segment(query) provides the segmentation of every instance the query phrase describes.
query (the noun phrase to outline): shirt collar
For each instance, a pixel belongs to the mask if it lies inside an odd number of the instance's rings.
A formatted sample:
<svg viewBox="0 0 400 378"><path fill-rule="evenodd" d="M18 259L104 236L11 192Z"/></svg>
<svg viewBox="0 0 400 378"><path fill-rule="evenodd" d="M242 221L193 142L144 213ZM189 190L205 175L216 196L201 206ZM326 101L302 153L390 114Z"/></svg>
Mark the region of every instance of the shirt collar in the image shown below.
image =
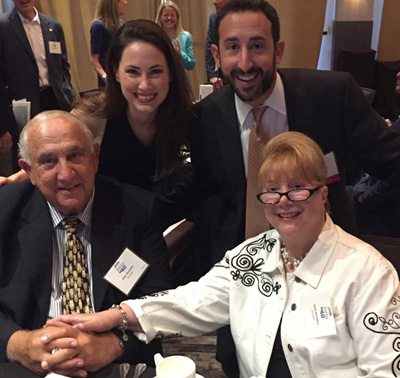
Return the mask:
<svg viewBox="0 0 400 378"><path fill-rule="evenodd" d="M338 239L338 233L333 222L330 217L326 214L326 220L321 232L317 240L297 269L294 271L294 275L301 279L304 282L315 288L317 287L324 271L331 257ZM276 230L270 230L268 233L268 237L276 239L276 244L266 260L263 271L268 272L272 272L276 269L283 265L280 249L282 242L280 235Z"/></svg>
<svg viewBox="0 0 400 378"><path fill-rule="evenodd" d="M95 190L93 190L93 193L85 208L79 213L76 216L86 227L90 229L91 228L92 216L93 203L94 199L94 194ZM66 216L53 207L48 201L47 203L49 207L53 225L53 228L56 228Z"/></svg>
<svg viewBox="0 0 400 378"><path fill-rule="evenodd" d="M35 12L35 16L32 21L30 21L22 16L22 14L17 11L18 14L22 23L31 23L35 22L39 24L40 26L40 19L39 14L36 8L34 7Z"/></svg>
<svg viewBox="0 0 400 378"><path fill-rule="evenodd" d="M339 236L335 226L329 215L326 215L326 220L321 232L317 240L295 272L295 275L300 278L300 279L314 288L317 288L323 273L332 255Z"/></svg>
<svg viewBox="0 0 400 378"><path fill-rule="evenodd" d="M273 90L271 94L264 102L261 106L267 105L270 108L285 116L287 115L285 97L284 88L282 80L279 73L277 71L277 79ZM235 94L235 104L238 116L239 124L243 125L249 113L253 107L249 104L244 102Z"/></svg>

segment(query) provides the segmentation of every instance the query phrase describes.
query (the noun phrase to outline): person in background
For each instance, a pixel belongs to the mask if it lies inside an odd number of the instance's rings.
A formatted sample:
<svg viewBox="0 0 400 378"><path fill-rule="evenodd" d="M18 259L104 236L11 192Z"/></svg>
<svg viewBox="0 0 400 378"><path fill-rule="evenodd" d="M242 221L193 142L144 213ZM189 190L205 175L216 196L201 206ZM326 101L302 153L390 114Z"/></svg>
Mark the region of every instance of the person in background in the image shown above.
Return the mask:
<svg viewBox="0 0 400 378"><path fill-rule="evenodd" d="M394 126L394 131L399 132L400 132L400 115L396 120L391 123L391 126ZM398 72L396 76L396 78L397 80L395 89L398 94L400 95L400 72Z"/></svg>
<svg viewBox="0 0 400 378"><path fill-rule="evenodd" d="M112 36L121 26L123 22L121 19L125 12L128 1L126 0L98 0L96 5L95 18L90 29L90 45L91 50L90 61L98 76L98 87L101 88L105 86L105 81L107 76L105 70L105 64L106 54L112 38Z"/></svg>
<svg viewBox="0 0 400 378"><path fill-rule="evenodd" d="M176 51L180 56L183 66L188 70L192 70L195 66L195 60L193 52L193 43L191 34L183 29L181 21L180 12L178 6L172 1L166 1L161 3L158 9L156 20L155 22L163 28L169 37Z"/></svg>
<svg viewBox="0 0 400 378"><path fill-rule="evenodd" d="M77 117L63 111L52 111L39 114L27 124L20 136L20 164L31 179L0 188L0 321L0 362L16 361L38 374L42 375L49 372L48 367L40 362L53 352L58 362L50 371L69 376L86 377L88 372L96 371L119 358L121 362L154 364L153 354L162 351L159 340L145 347L130 334L127 340L121 332L85 334L59 324L45 331L56 339L48 346L41 345L43 326L48 318L75 311L100 311L123 299L139 297L170 288L172 284L162 232L156 226L158 202L153 194L131 185L124 185L104 176L96 176L99 146L94 144L91 132ZM120 255L126 248L148 264L146 270L135 273L130 277L138 279L128 296L116 282L108 282L103 276L119 261L128 264L127 258ZM66 248L78 238L81 246L73 245L73 251Z"/></svg>
<svg viewBox="0 0 400 378"><path fill-rule="evenodd" d="M211 13L209 17L209 24L207 32L205 54L205 59L206 67L207 79L213 86L214 91L218 89L223 86L223 80L219 76L219 71L214 59L211 49L211 44L217 45L215 30L215 24L217 13L231 0L214 0L213 2L216 8L216 12Z"/></svg>
<svg viewBox="0 0 400 378"><path fill-rule="evenodd" d="M104 110L106 102L105 91L100 91L93 95L86 97L82 97L74 102L72 108L71 113L77 117L89 128L93 135L94 142L100 145L103 137L105 128L107 121L104 114Z"/></svg>
<svg viewBox="0 0 400 378"><path fill-rule="evenodd" d="M384 236L400 238L400 201L397 188L382 180L370 175L365 175L353 186L349 186L348 189L353 200L356 216L357 224L360 234L364 234ZM388 123L391 131L400 134L400 117L393 122ZM397 80L395 91L400 94L400 72L396 74Z"/></svg>
<svg viewBox="0 0 400 378"><path fill-rule="evenodd" d="M134 300L124 301L121 305L127 316L128 327L141 341L148 342L156 336L184 335L189 337L210 332L223 325L230 324L237 351L241 378L256 377L278 378L355 377L393 377L399 373L397 344L399 340L398 327L394 320L400 311L399 280L396 270L376 249L344 231L333 223L327 211L327 171L322 151L314 141L305 135L297 132L285 132L270 140L265 149L265 159L258 174L261 192L257 197L264 206L265 215L274 228L247 240L231 250L200 280L167 292ZM100 332L119 327L123 323L120 311L112 309L95 314L63 316L46 323L50 325L58 321L77 326L81 331ZM51 366L54 357L50 355L46 362Z"/></svg>
<svg viewBox="0 0 400 378"><path fill-rule="evenodd" d="M17 170L17 159L16 146L19 134L19 130L14 116L9 98L8 88L6 85L1 73L2 71L0 67L0 141L0 176L8 176Z"/></svg>
<svg viewBox="0 0 400 378"><path fill-rule="evenodd" d="M31 102L31 118L43 110L59 109L69 111L75 97L71 85L71 79L63 29L60 23L46 15L39 13L34 6L34 0L13 0L14 8L8 13L0 15L0 51L1 73L8 87L11 98L17 100L25 98ZM6 101L2 97L0 101Z"/></svg>

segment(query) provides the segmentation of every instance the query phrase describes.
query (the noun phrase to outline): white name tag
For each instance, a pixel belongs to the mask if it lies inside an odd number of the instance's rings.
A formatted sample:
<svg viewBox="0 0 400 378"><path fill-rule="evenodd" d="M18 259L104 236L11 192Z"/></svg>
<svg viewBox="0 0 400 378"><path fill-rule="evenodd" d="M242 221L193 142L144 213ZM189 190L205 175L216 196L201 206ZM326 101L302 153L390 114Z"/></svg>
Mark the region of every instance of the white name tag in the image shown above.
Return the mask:
<svg viewBox="0 0 400 378"><path fill-rule="evenodd" d="M49 41L49 52L52 54L61 54L61 46L60 42L56 41Z"/></svg>
<svg viewBox="0 0 400 378"><path fill-rule="evenodd" d="M125 294L128 295L133 288L145 272L149 266L146 262L134 253L127 248L126 248L104 277L106 280Z"/></svg>
<svg viewBox="0 0 400 378"><path fill-rule="evenodd" d="M324 155L324 159L327 169L327 177L326 184L328 185L338 181L340 181L340 175L337 166L335 157L334 152L327 153L329 154Z"/></svg>
<svg viewBox="0 0 400 378"><path fill-rule="evenodd" d="M335 321L329 296L325 293L321 293L316 295L311 298L306 299L303 303L306 323L309 335L310 338L314 338L335 335L336 331Z"/></svg>

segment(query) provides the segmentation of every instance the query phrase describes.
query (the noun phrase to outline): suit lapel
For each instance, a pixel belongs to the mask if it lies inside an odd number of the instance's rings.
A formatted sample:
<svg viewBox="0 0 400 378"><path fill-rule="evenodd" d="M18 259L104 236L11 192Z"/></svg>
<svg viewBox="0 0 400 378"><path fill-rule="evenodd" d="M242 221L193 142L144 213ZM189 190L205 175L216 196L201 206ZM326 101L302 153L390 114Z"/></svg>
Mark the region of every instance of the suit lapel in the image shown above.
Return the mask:
<svg viewBox="0 0 400 378"><path fill-rule="evenodd" d="M93 205L92 226L91 238L92 258L92 266L94 302L96 311L100 311L106 292L110 285L104 278L104 276L115 262L126 246L125 239L125 228L119 226L118 213L121 209L121 206L117 206L113 197L117 193L110 192L108 186L103 184L102 180L96 180L95 196Z"/></svg>
<svg viewBox="0 0 400 378"><path fill-rule="evenodd" d="M15 9L15 7L10 14L9 18L10 22L10 24L15 33L20 40L22 44L33 61L36 63L35 56L34 58L33 52L21 21L19 15Z"/></svg>
<svg viewBox="0 0 400 378"><path fill-rule="evenodd" d="M285 92L285 97L289 130L301 132L309 135L310 125L313 124L314 103L308 94L308 90L299 79L299 75L291 75L295 70L290 70L280 69L279 72L281 76Z"/></svg>
<svg viewBox="0 0 400 378"><path fill-rule="evenodd" d="M233 92L228 87L224 87L225 93L218 103L220 107L221 118L212 124L216 131L216 136L221 153L222 163L225 168L226 176L225 178L232 187L232 193L238 193L243 192L243 188L246 187L246 181L240 133L238 122L238 118L235 105Z"/></svg>
<svg viewBox="0 0 400 378"><path fill-rule="evenodd" d="M26 264L26 268L27 276L33 287L42 318L46 319L48 315L51 292L52 262L53 258L53 251L52 226L51 219L47 204L39 190L35 189L32 199L21 215L21 218L25 219L26 224L21 229L19 233L20 242L24 264Z"/></svg>

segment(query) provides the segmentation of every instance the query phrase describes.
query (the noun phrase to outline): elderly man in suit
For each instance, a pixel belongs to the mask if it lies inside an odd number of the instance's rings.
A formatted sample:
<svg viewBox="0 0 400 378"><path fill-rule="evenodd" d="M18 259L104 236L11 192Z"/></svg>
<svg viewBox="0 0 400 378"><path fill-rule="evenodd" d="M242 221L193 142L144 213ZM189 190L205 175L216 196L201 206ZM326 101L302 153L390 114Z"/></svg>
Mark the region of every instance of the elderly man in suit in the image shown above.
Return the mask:
<svg viewBox="0 0 400 378"><path fill-rule="evenodd" d="M171 280L164 241L155 221L157 217L157 203L153 194L136 187L120 184L105 177L95 178L98 164L98 145L94 145L91 133L75 116L62 111L52 111L39 114L24 128L20 138L20 165L28 174L30 179L0 188L0 362L17 361L38 374L47 372L47 365L40 363L56 349L57 365L53 371L70 376L86 376L88 371L95 371L117 359L133 363L144 362L151 364L154 354L161 351L160 342L147 346L123 333L85 334L64 325L42 329L47 319L61 314L79 310L97 311L107 309L124 299L138 297L171 287ZM111 267L118 267L118 272L122 273L122 262L129 269L128 259L119 255L128 248L130 258L139 258L141 269L130 274L129 280L138 280L128 296L117 281L106 281L104 277ZM56 342L45 344L45 335L56 337ZM81 242L81 247L73 245L70 237ZM69 221L74 223L75 235L68 227ZM73 363L78 363L79 368L70 369Z"/></svg>
<svg viewBox="0 0 400 378"><path fill-rule="evenodd" d="M353 156L365 170L398 186L400 174L400 136L390 131L383 119L368 104L359 87L350 74L342 72L325 72L307 69L277 69L284 52L285 43L280 38L280 27L277 11L265 0L232 0L217 13L216 27L218 43L211 46L214 58L223 75L225 86L194 106L194 116L192 121L191 152L194 176L168 196L169 212L174 211L178 218L184 216L189 204L196 204L200 198L214 196L212 207L202 220L197 221L196 229L201 233L198 244L204 261L207 252L210 257L208 267L222 258L225 252L242 242L245 238L247 183L249 179L248 168L248 150L250 133L255 120L252 109L267 106L261 121L268 138L289 130L305 133L316 141L331 162L332 177L329 186L329 200L334 221L348 232L356 233L355 217L351 202L346 194L344 178L348 156ZM236 377L238 373L233 349L219 338L218 357L229 377ZM257 202L255 196L250 199ZM179 208L182 212L177 214Z"/></svg>
<svg viewBox="0 0 400 378"><path fill-rule="evenodd" d="M0 16L0 60L2 64L2 74L9 88L12 99L18 100L24 98L31 102L31 117L44 110L59 109L69 111L74 97L71 85L71 80L63 29L60 23L46 15L39 13L34 6L34 0L13 0L14 4L13 10Z"/></svg>

